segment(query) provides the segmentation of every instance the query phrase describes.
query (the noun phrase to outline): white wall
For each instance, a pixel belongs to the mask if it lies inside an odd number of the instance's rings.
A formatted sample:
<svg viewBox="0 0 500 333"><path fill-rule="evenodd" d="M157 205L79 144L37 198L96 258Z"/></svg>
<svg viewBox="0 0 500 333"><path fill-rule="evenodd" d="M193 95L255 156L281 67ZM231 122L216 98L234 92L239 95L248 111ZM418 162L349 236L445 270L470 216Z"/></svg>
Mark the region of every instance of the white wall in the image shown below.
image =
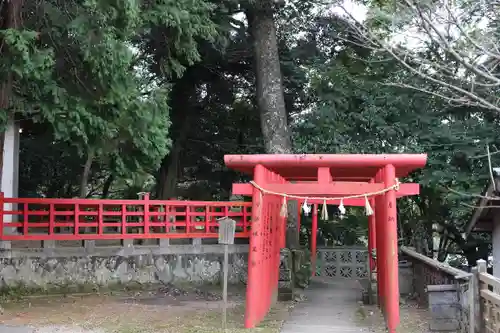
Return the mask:
<svg viewBox="0 0 500 333"><path fill-rule="evenodd" d="M5 197L18 197L18 187L19 155L19 140L20 142L19 124L15 122L13 117L9 119L6 130L5 135L3 154L3 166L1 182L1 192L3 192ZM4 210L13 210L12 204L4 204ZM9 222L13 221L12 216L4 216L4 221ZM4 232L15 232L15 228L11 230L4 230Z"/></svg>

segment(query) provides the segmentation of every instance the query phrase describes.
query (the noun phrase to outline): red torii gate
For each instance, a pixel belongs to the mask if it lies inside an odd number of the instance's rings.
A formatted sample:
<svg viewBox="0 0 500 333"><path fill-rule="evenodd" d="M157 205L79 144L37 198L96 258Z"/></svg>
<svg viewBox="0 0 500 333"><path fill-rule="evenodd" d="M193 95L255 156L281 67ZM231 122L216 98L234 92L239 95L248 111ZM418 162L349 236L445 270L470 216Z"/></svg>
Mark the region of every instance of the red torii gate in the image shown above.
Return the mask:
<svg viewBox="0 0 500 333"><path fill-rule="evenodd" d="M370 266L373 270L372 249L377 248L377 273L379 305L385 315L387 327L390 333L394 333L399 323L399 300L396 197L419 194L419 184L399 184L397 179L407 175L414 170L426 166L427 154L399 154L379 155L369 154L359 155L327 154L305 155L279 154L275 155L226 155L224 159L226 166L253 176L253 184L233 184L233 194L252 196L252 227L250 240L245 322L245 328L253 328L262 320L269 310L278 286L280 251L285 245L286 217L281 216L280 209L286 196L329 198L320 203L333 203L341 197L358 196L343 200L344 206L364 206L368 199L375 212L369 219L369 244ZM366 194L383 193L375 195Z"/></svg>

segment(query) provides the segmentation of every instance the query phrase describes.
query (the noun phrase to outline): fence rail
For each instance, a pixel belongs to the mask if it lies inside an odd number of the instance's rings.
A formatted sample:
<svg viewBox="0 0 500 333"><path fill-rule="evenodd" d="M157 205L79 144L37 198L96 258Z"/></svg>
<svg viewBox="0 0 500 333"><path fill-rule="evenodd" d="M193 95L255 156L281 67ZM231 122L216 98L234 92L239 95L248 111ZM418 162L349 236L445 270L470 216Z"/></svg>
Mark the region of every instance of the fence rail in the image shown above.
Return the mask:
<svg viewBox="0 0 500 333"><path fill-rule="evenodd" d="M66 199L27 198L4 198L0 193L0 240L8 241L19 240L97 240L120 239L144 239L165 238L169 239L190 238L218 238L218 218L229 217L237 221L236 238L249 238L252 202L218 202L204 201L150 200L147 194L142 200L126 200Z"/></svg>
<svg viewBox="0 0 500 333"><path fill-rule="evenodd" d="M452 285L457 283L457 277L463 276L465 272L459 269L450 266L421 254L408 247L401 247L402 254L412 263L413 269L413 284L419 305L423 307L428 307L428 299L427 290L429 285Z"/></svg>
<svg viewBox="0 0 500 333"><path fill-rule="evenodd" d="M500 279L486 272L486 261L480 260L474 270L477 286L476 297L473 301L474 307L473 314L475 318L474 322L474 326L478 325L472 333L478 332L483 333L495 333L500 332Z"/></svg>
<svg viewBox="0 0 500 333"><path fill-rule="evenodd" d="M431 331L449 331L465 333L470 333L470 308L469 304L470 296L471 274L438 261L418 253L412 249L407 247L401 247L401 251L404 257L412 264L413 270L413 279L412 283L417 301L420 307L428 308L430 310L431 318L429 325Z"/></svg>
<svg viewBox="0 0 500 333"><path fill-rule="evenodd" d="M408 256L414 267L413 285L417 294L422 293L418 298L420 305L429 306L431 316L430 331L451 331L447 328L453 327L452 322L458 322L452 331L464 333L500 333L500 279L488 273L486 261L478 260L476 266L472 268L472 273L468 273L419 254L409 248L403 247L401 249L404 256ZM440 322L446 324L446 329L434 329L440 327ZM444 296L443 292L448 294Z"/></svg>

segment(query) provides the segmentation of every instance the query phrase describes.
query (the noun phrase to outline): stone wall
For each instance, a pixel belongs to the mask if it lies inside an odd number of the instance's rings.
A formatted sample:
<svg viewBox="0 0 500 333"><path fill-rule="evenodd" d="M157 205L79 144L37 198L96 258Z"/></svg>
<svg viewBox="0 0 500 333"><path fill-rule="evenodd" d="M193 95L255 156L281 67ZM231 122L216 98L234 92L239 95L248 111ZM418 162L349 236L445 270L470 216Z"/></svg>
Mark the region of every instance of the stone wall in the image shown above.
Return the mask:
<svg viewBox="0 0 500 333"><path fill-rule="evenodd" d="M0 252L0 289L21 287L46 290L52 290L60 288L68 289L80 289L84 286L103 287L110 287L114 285L184 283L219 283L221 276L221 270L223 259L223 247L219 245L197 245L144 246L76 247L59 247L35 249L5 249ZM230 283L239 283L246 282L248 245L232 245L230 249L230 260L229 275Z"/></svg>
<svg viewBox="0 0 500 333"><path fill-rule="evenodd" d="M413 282L414 278L413 273L413 268L411 262L405 261L400 261L398 266L399 268L399 287L400 295L412 295L414 292L414 287Z"/></svg>

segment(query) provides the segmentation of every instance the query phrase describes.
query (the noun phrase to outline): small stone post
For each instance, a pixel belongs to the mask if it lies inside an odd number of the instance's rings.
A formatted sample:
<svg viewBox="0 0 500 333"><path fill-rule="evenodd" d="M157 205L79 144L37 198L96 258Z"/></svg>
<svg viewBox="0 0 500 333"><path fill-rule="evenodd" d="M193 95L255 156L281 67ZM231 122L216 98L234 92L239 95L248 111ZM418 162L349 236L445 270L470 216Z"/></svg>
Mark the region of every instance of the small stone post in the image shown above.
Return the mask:
<svg viewBox="0 0 500 333"><path fill-rule="evenodd" d="M54 255L54 251L56 247L56 241L54 240L43 240L42 243L43 252L48 256L52 256Z"/></svg>
<svg viewBox="0 0 500 333"><path fill-rule="evenodd" d="M89 253L93 252L95 250L96 242L95 240L84 240L84 244L85 250Z"/></svg>
<svg viewBox="0 0 500 333"><path fill-rule="evenodd" d="M202 239L200 238L193 238L192 241L192 245L195 247L200 248L202 244Z"/></svg>
<svg viewBox="0 0 500 333"><path fill-rule="evenodd" d="M294 296L294 292L293 267L293 261L292 252L287 248L285 248L280 250L280 270L279 277L278 300L283 301L289 301L293 300Z"/></svg>
<svg viewBox="0 0 500 333"><path fill-rule="evenodd" d="M470 295L469 302L470 302L469 307L469 333L477 333L477 325L479 322L478 318L479 312L479 291L478 270L478 266L473 267L471 272L472 274L469 280L469 297Z"/></svg>
<svg viewBox="0 0 500 333"><path fill-rule="evenodd" d="M483 303L480 296L481 284L479 277L480 273L487 273L487 266L486 261L482 259L477 261L477 268L478 272L476 276L477 278L477 288L473 299L473 303L478 304L479 313L476 313L476 324L478 328L477 333L485 333L486 330L482 316L485 310Z"/></svg>

